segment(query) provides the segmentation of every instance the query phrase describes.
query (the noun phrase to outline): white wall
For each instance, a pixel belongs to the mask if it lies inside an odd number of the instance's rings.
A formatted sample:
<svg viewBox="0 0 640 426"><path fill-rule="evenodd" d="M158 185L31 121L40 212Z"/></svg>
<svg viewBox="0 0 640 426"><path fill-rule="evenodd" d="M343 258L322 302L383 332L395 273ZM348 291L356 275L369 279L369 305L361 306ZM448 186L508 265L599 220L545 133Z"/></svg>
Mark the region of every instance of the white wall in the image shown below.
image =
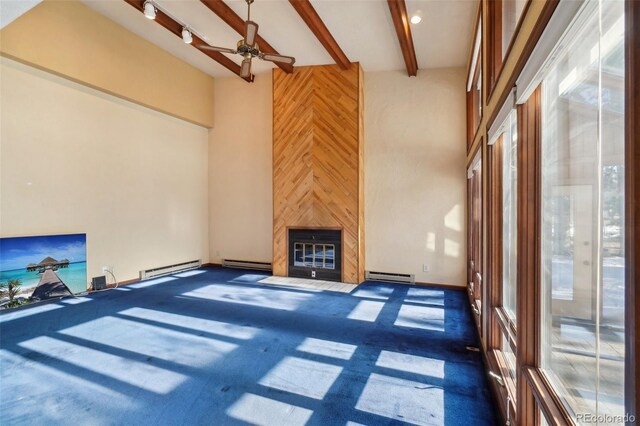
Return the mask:
<svg viewBox="0 0 640 426"><path fill-rule="evenodd" d="M365 229L366 269L387 272L413 273L420 282L465 285L466 242L464 213L466 196L465 161L465 109L464 70L456 68L419 71L418 77L409 78L404 71L365 73ZM257 76L255 83L249 85L236 77L215 80L215 127L210 133L209 148L210 256L211 262L219 263L221 258L272 261L272 80L270 74ZM422 264L427 264L431 270L426 273L422 272Z"/></svg>
<svg viewBox="0 0 640 426"><path fill-rule="evenodd" d="M210 131L209 144L209 162L210 258L212 263L219 263L222 258L271 262L273 249L272 158L272 73L256 75L254 83L250 84L236 77L215 79L215 127Z"/></svg>
<svg viewBox="0 0 640 426"><path fill-rule="evenodd" d="M0 167L0 236L11 236L74 233L87 233L88 277L102 275L102 265L112 266L119 281L136 278L141 269L194 259L208 260L208 133L205 129L3 58L0 64Z"/></svg>
<svg viewBox="0 0 640 426"><path fill-rule="evenodd" d="M415 274L418 282L464 285L466 249L465 220L466 182L465 165L466 148L465 137L465 78L463 68L419 70L417 77L408 78L405 71L365 73L365 242L367 270ZM429 266L429 272L423 272L423 263Z"/></svg>

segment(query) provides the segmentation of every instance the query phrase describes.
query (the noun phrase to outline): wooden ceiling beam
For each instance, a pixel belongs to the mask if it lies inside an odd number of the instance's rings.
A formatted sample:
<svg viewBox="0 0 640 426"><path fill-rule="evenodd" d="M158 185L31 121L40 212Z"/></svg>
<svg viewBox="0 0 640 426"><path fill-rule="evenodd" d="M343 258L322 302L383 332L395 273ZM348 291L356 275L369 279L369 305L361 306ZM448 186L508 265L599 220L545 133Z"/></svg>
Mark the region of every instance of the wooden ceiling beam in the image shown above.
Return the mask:
<svg viewBox="0 0 640 426"><path fill-rule="evenodd" d="M201 0L202 3L220 18L228 25L242 36L244 37L245 25L245 20L239 16L228 6L221 0ZM263 38L258 33L256 40L258 44L260 51L266 53L270 53L280 55L280 53L274 48ZM293 65L277 62L273 62L280 68L287 73L293 73Z"/></svg>
<svg viewBox="0 0 640 426"><path fill-rule="evenodd" d="M346 56L311 4L309 0L288 0L317 38L337 64L344 70L350 69L351 64L350 60Z"/></svg>
<svg viewBox="0 0 640 426"><path fill-rule="evenodd" d="M407 71L409 76L416 76L418 68L417 61L410 26L410 20L407 13L405 0L387 0L404 59Z"/></svg>
<svg viewBox="0 0 640 426"><path fill-rule="evenodd" d="M199 48L200 45L207 45L207 43L194 34L192 34L193 41L192 46L232 72L239 76L240 74L240 66L220 52L203 49ZM158 8L156 8L156 16L155 21L175 35L182 38L182 34L183 25L172 18L163 12ZM143 13L144 13L144 0L124 0L124 1ZM255 76L251 75L243 79L248 82L252 82Z"/></svg>

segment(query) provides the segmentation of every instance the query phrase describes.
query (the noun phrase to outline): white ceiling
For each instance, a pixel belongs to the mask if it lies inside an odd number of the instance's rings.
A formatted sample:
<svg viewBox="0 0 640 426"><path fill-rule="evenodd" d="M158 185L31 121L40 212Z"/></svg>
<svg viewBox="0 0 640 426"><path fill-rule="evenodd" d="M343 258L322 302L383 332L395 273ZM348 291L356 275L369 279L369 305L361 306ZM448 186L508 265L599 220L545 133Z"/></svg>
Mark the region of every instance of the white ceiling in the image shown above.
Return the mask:
<svg viewBox="0 0 640 426"><path fill-rule="evenodd" d="M399 70L405 68L401 52L386 0L311 0L312 4L348 58L353 62L360 62L365 71ZM423 19L421 23L411 26L419 68L465 67L471 40L471 33L478 0L406 0L409 15L420 13ZM256 0L251 7L251 18L260 25L259 34L282 54L296 57L297 66L329 64L335 63L287 0ZM231 72L191 46L186 45L177 37L156 23L147 19L137 10L122 0L81 0L87 5L135 33L214 77L224 77L233 76ZM198 0L154 0L157 5L179 22L186 24L211 45L233 48L241 37ZM225 4L246 20L246 3L242 0L225 0ZM257 74L269 71L274 65L268 62L254 61L252 72ZM229 55L238 64L241 58L237 55Z"/></svg>
<svg viewBox="0 0 640 426"><path fill-rule="evenodd" d="M7 25L32 8L38 4L43 0L0 0L0 29L4 28Z"/></svg>

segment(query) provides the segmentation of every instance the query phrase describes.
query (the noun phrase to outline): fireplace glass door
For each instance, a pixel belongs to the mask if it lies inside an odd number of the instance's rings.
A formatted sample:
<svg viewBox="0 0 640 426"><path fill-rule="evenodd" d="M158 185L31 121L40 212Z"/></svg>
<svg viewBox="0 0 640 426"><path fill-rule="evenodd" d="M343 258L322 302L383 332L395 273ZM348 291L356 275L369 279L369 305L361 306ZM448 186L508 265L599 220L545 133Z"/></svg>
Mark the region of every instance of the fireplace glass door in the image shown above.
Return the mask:
<svg viewBox="0 0 640 426"><path fill-rule="evenodd" d="M335 245L331 244L324 244L302 243L298 242L294 244L294 266L312 268L335 269Z"/></svg>

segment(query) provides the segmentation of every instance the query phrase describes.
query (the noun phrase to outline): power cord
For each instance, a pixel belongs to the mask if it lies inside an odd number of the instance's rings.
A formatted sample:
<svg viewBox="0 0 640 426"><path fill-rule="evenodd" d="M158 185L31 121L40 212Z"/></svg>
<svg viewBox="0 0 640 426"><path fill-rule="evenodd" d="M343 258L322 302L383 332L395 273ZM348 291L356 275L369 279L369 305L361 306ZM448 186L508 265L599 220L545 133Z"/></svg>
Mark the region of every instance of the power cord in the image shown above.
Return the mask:
<svg viewBox="0 0 640 426"><path fill-rule="evenodd" d="M106 268L105 272L109 273L113 279L115 284L115 287L113 288L118 288L118 284L119 284L115 276L111 270L107 269Z"/></svg>

